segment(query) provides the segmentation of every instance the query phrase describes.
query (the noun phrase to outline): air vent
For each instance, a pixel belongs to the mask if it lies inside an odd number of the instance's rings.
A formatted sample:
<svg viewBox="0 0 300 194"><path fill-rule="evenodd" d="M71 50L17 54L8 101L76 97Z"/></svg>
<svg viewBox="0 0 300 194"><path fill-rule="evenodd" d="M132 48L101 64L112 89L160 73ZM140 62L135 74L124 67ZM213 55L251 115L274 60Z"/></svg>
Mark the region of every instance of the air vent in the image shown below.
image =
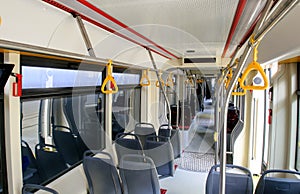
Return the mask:
<svg viewBox="0 0 300 194"><path fill-rule="evenodd" d="M184 63L216 63L216 58L184 58Z"/></svg>
<svg viewBox="0 0 300 194"><path fill-rule="evenodd" d="M186 53L195 53L195 50L186 50Z"/></svg>

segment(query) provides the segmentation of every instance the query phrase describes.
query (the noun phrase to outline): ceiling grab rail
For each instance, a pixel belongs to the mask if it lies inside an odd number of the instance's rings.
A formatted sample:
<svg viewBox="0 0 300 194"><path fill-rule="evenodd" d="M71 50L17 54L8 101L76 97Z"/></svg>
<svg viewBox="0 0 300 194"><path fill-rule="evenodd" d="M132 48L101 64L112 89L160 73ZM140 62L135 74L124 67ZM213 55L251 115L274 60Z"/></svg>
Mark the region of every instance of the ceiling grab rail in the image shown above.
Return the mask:
<svg viewBox="0 0 300 194"><path fill-rule="evenodd" d="M171 128L172 128L171 123L171 109L169 101L166 93L163 87L164 87L161 77L161 75L159 75L158 70L153 57L151 50L148 48L146 48L150 57L152 64L155 70L158 81L157 81L159 84L160 89L162 92L167 105L168 111L169 112L168 117L169 115L168 122L168 127Z"/></svg>
<svg viewBox="0 0 300 194"><path fill-rule="evenodd" d="M114 94L118 92L118 87L116 82L112 75L112 60L109 60L107 66L107 75L105 79L102 84L101 88L101 92L105 94ZM108 86L107 84L110 82L110 83ZM105 91L105 87L106 85L106 89ZM113 87L110 86L113 85Z"/></svg>
<svg viewBox="0 0 300 194"><path fill-rule="evenodd" d="M231 83L230 83L227 91L226 96L224 107L224 112L223 116L224 118L224 122L222 134L222 139L223 141L221 146L222 150L221 149L220 172L220 187L219 194L225 194L225 190L226 176L225 172L226 166L226 149L227 141L226 134L227 126L228 104L230 99L231 93L237 80L245 65L247 59L252 49L253 44L249 41L240 59L240 63L235 72L234 73ZM281 6L278 6L276 10L275 10L268 16L269 10L269 4L273 2L272 0L268 0L267 4L264 9L262 16L257 25L259 26L253 31L255 41L260 41L279 21L294 7L299 3L299 0L289 0L283 1Z"/></svg>
<svg viewBox="0 0 300 194"><path fill-rule="evenodd" d="M164 84L168 87L173 87L174 85L173 79L173 75L172 72L170 72L166 81L166 84Z"/></svg>
<svg viewBox="0 0 300 194"><path fill-rule="evenodd" d="M259 42L256 42L258 43L254 46L253 53L253 61L251 62L243 73L240 81L240 85L242 89L247 90L264 90L268 88L268 79L263 69L259 63L257 62L257 58L258 52L257 48L259 44ZM264 85L263 86L245 85L244 84L245 81L248 75L251 71L255 71L256 69L261 75L264 81ZM253 44L255 43L254 36L253 34L250 39L252 45Z"/></svg>
<svg viewBox="0 0 300 194"><path fill-rule="evenodd" d="M163 88L165 85L164 80L163 80L161 76L162 76L162 72L161 69L159 73L156 73L159 75L157 79L159 80L157 80L155 85L157 86L155 87L160 87L160 84Z"/></svg>
<svg viewBox="0 0 300 194"><path fill-rule="evenodd" d="M150 80L148 76L148 71L150 70L146 69L148 70L143 70L143 72L142 76L140 80L140 86L144 87L145 86L150 86L151 82L150 84ZM146 84L145 82L146 80Z"/></svg>

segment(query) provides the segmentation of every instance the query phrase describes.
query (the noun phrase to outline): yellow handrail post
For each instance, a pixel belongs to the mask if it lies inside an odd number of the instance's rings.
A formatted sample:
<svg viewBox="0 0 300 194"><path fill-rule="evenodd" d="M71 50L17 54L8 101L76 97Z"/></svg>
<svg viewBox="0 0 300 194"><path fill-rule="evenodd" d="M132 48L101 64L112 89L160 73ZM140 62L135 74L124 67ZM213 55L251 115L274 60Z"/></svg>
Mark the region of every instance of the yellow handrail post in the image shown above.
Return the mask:
<svg viewBox="0 0 300 194"><path fill-rule="evenodd" d="M109 60L108 64L107 65L107 76L103 82L101 88L102 93L107 94L113 94L118 92L118 87L116 82L112 75L112 60ZM114 90L111 89L110 85L107 85L109 82L113 84L114 88ZM105 91L105 87L106 85L106 89Z"/></svg>

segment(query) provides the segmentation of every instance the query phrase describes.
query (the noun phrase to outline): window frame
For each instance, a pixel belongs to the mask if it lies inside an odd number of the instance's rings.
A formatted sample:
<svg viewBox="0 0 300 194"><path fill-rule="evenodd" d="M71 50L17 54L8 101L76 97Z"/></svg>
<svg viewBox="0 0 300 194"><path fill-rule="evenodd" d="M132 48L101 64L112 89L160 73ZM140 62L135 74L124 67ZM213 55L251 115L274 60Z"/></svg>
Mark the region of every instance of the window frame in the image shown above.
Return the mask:
<svg viewBox="0 0 300 194"><path fill-rule="evenodd" d="M297 98L297 128L296 139L296 143L295 148L296 146L295 153L295 169L296 171L300 171L300 161L298 161L298 157L300 160L300 156L298 156L300 153L299 147L298 145L300 141L300 70L299 66L300 64L298 61L297 66L297 92L296 90ZM298 165L297 163L299 163L299 167Z"/></svg>

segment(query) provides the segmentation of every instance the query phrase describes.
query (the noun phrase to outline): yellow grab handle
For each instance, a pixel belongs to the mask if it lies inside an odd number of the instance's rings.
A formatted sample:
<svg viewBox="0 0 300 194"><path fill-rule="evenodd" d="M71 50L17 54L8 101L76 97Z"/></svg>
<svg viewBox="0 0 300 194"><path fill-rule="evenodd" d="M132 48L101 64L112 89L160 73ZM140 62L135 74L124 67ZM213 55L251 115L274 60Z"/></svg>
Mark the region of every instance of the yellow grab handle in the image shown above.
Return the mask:
<svg viewBox="0 0 300 194"><path fill-rule="evenodd" d="M174 85L174 83L172 78L172 74L171 72L168 76L167 81L166 79L166 84L165 85L169 87L175 86Z"/></svg>
<svg viewBox="0 0 300 194"><path fill-rule="evenodd" d="M253 63L250 63L244 72L241 78L240 83L241 88L243 88L245 90L264 90L268 88L268 79L264 71L260 65L260 64L255 61L251 62ZM252 70L257 70L261 75L264 81L264 86L245 86L244 83L246 79L246 78L251 71L254 71Z"/></svg>
<svg viewBox="0 0 300 194"><path fill-rule="evenodd" d="M244 91L236 92L232 92L232 95L235 96L242 96L246 94L246 90L242 90Z"/></svg>
<svg viewBox="0 0 300 194"><path fill-rule="evenodd" d="M227 89L228 88L233 76L233 73L231 68L230 67L227 77L226 75L227 78L224 83L225 83L225 88Z"/></svg>
<svg viewBox="0 0 300 194"><path fill-rule="evenodd" d="M162 85L163 88L165 85L164 81L160 78L160 81ZM159 81L156 81L156 87L159 87Z"/></svg>
<svg viewBox="0 0 300 194"><path fill-rule="evenodd" d="M242 88L245 90L264 90L268 88L268 79L264 71L261 66L257 61L258 55L258 49L259 41L255 46L253 52L253 62L249 64L245 71L244 72L241 78L240 83L241 88ZM257 70L261 75L264 81L264 86L245 86L244 83L246 79L246 78L251 71L254 71L252 70ZM253 44L255 43L254 36L253 34L250 39L251 43Z"/></svg>
<svg viewBox="0 0 300 194"><path fill-rule="evenodd" d="M246 94L246 90L243 89L243 91L235 92L233 91L238 89L238 85L239 83L240 85L241 78L238 78L238 84L237 83L233 90L232 95L235 96L242 96Z"/></svg>
<svg viewBox="0 0 300 194"><path fill-rule="evenodd" d="M203 83L205 81L202 79L198 79L197 78L196 83Z"/></svg>
<svg viewBox="0 0 300 194"><path fill-rule="evenodd" d="M147 74L148 70L143 70L143 74L140 81L140 85L143 87L144 86L150 86L150 80ZM146 83L143 82L146 81Z"/></svg>
<svg viewBox="0 0 300 194"><path fill-rule="evenodd" d="M105 94L113 94L118 92L118 87L116 82L112 75L112 69L111 71L112 65L112 60L109 60L108 64L107 65L107 74L108 74L103 83L102 84L101 88L101 92ZM110 86L108 86L106 88L110 88L106 90L105 89L105 85L106 86L109 81L110 81L110 82L114 87L114 91L113 89L112 91Z"/></svg>

